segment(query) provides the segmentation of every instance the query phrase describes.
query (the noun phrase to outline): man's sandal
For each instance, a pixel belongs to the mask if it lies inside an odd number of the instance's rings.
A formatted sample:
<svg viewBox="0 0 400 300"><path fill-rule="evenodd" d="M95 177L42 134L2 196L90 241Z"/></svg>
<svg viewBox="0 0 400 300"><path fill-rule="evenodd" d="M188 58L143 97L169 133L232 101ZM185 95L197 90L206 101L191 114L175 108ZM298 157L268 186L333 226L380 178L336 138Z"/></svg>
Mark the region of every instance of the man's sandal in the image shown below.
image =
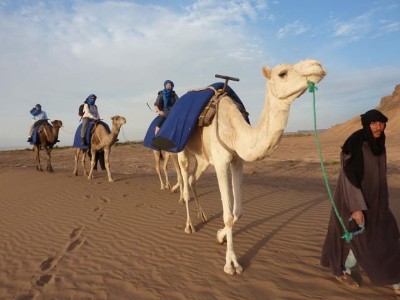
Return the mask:
<svg viewBox="0 0 400 300"><path fill-rule="evenodd" d="M345 273L344 275L340 276L336 276L335 278L346 286L350 288L356 289L359 288L359 285L349 274Z"/></svg>

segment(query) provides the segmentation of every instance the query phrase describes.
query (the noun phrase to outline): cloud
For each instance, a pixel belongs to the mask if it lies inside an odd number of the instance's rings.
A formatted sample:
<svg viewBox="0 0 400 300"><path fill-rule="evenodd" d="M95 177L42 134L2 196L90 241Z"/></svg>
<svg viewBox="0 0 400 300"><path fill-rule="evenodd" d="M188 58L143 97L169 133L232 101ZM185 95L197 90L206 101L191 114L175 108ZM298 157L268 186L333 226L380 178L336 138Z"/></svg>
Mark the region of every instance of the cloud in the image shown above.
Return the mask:
<svg viewBox="0 0 400 300"><path fill-rule="evenodd" d="M11 116L20 120L13 133L6 133L5 143L15 143L16 138L23 143L30 123L28 111L34 103L41 102L50 118L62 119L65 126L61 132L65 137L60 139L68 146L79 119L76 114L78 105L91 93L97 94L100 114L107 121L113 114L126 114L129 139L141 139L149 123L154 116L147 108L146 102L152 103L164 80L169 78L175 81L177 93L182 94L186 91L215 81L214 74L219 73L235 76L241 68L240 62L245 62L249 69L258 71L264 54L259 41L249 33L248 20L255 20L265 1L198 1L179 10L173 7L122 1L35 2L25 1L21 2L9 2L0 9L0 39L5 42L0 44L0 67L8 72L0 73L0 101L6 109L1 113L2 122L10 122Z"/></svg>
<svg viewBox="0 0 400 300"><path fill-rule="evenodd" d="M291 23L286 25L282 28L280 28L276 34L276 36L278 39L282 39L289 35L296 35L294 36L300 35L306 32L307 32L307 27L298 21L295 21Z"/></svg>

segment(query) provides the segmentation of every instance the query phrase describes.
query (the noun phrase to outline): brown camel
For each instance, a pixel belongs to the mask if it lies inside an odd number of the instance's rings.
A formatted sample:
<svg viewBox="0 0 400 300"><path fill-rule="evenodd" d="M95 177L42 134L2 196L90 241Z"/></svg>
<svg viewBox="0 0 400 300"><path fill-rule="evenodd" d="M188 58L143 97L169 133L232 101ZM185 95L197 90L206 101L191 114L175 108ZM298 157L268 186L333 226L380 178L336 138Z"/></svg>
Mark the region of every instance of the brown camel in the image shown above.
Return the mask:
<svg viewBox="0 0 400 300"><path fill-rule="evenodd" d="M40 162L40 149L45 150L47 155L47 165L46 170L49 172L54 172L51 163L51 153L53 146L57 143L58 139L59 129L63 126L62 121L58 120L51 121L51 126L47 121L42 123L39 127L37 133L38 131L38 137L37 142L32 146L35 152L36 164L36 169L43 172Z"/></svg>
<svg viewBox="0 0 400 300"><path fill-rule="evenodd" d="M155 161L155 168L160 180L160 189L167 189L171 191L171 192L175 192L180 187L180 198L178 202L183 203L182 185L183 183L178 162L177 155L178 154L160 150L153 150ZM168 172L168 165L170 158L172 160L177 177L177 182L172 188L169 181ZM162 161L162 169L164 174L165 180L165 185L161 173L161 163Z"/></svg>
<svg viewBox="0 0 400 300"><path fill-rule="evenodd" d="M104 153L105 166L107 171L109 183L113 181L110 171L109 157L112 145L117 141L117 138L121 128L126 122L125 118L121 116L115 116L111 118L112 122L112 126L110 134L107 129L100 123L94 127L92 135L89 149L84 149L76 148L74 157L75 165L73 175L78 176L78 162L80 154L82 153L82 165L84 176L87 176L87 172L85 164L86 155L90 149L91 155L91 166L89 174L87 179L93 179L93 172L95 164L96 151L103 149Z"/></svg>

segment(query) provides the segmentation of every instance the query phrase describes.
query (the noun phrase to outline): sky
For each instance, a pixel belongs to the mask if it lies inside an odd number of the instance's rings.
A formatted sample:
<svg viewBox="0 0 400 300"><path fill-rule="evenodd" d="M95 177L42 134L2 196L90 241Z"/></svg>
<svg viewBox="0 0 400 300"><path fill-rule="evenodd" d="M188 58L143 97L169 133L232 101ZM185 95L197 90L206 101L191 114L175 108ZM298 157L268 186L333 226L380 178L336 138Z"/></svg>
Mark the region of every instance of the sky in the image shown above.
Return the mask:
<svg viewBox="0 0 400 300"><path fill-rule="evenodd" d="M396 85L400 83L400 2L396 0L304 0L300 1L286 0L176 0L162 1L86 0L66 1L0 0L0 124L3 129L0 141L0 149L22 149L31 147L26 141L31 123L30 109L39 103L51 120L60 119L64 125L59 132L60 146L71 146L75 132L79 124L78 106L92 93L97 95L97 104L101 118L110 125L112 115L123 115L127 121L119 136L121 142L142 140L155 114L148 106L152 106L166 79L174 81L176 93L180 96L190 90L206 86L217 81L215 73L239 78L240 82L231 82L230 86L241 99L249 113L251 124L257 124L264 103L266 82L260 71L263 66L273 67L282 63L292 64L308 58L319 60L328 74L317 86L316 97L317 129L326 129L343 122L377 106L383 96L391 95ZM314 129L312 93L304 93L291 107L286 132Z"/></svg>

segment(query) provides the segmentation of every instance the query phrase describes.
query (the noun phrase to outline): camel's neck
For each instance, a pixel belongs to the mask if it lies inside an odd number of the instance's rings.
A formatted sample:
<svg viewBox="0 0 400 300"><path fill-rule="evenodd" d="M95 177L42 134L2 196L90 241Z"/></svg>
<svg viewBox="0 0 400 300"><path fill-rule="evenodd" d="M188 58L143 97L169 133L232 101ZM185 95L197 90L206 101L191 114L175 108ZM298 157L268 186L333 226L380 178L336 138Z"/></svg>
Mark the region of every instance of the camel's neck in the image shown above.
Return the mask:
<svg viewBox="0 0 400 300"><path fill-rule="evenodd" d="M284 103L280 100L274 98L269 89L267 89L266 94L267 99L265 101L259 124L253 127L249 126L245 126L245 130L241 130L237 132L238 136L237 143L235 146L235 150L238 154L241 157L246 161L253 161L262 159L270 155L275 150L279 143L288 120L290 105L290 101Z"/></svg>
<svg viewBox="0 0 400 300"><path fill-rule="evenodd" d="M48 137L48 142L52 144L55 144L58 139L58 136L60 127L53 127L55 126L51 127L51 136Z"/></svg>
<svg viewBox="0 0 400 300"><path fill-rule="evenodd" d="M119 127L113 126L111 131L110 134L107 135L105 140L105 144L109 145L113 145L116 141L119 134L121 128Z"/></svg>

